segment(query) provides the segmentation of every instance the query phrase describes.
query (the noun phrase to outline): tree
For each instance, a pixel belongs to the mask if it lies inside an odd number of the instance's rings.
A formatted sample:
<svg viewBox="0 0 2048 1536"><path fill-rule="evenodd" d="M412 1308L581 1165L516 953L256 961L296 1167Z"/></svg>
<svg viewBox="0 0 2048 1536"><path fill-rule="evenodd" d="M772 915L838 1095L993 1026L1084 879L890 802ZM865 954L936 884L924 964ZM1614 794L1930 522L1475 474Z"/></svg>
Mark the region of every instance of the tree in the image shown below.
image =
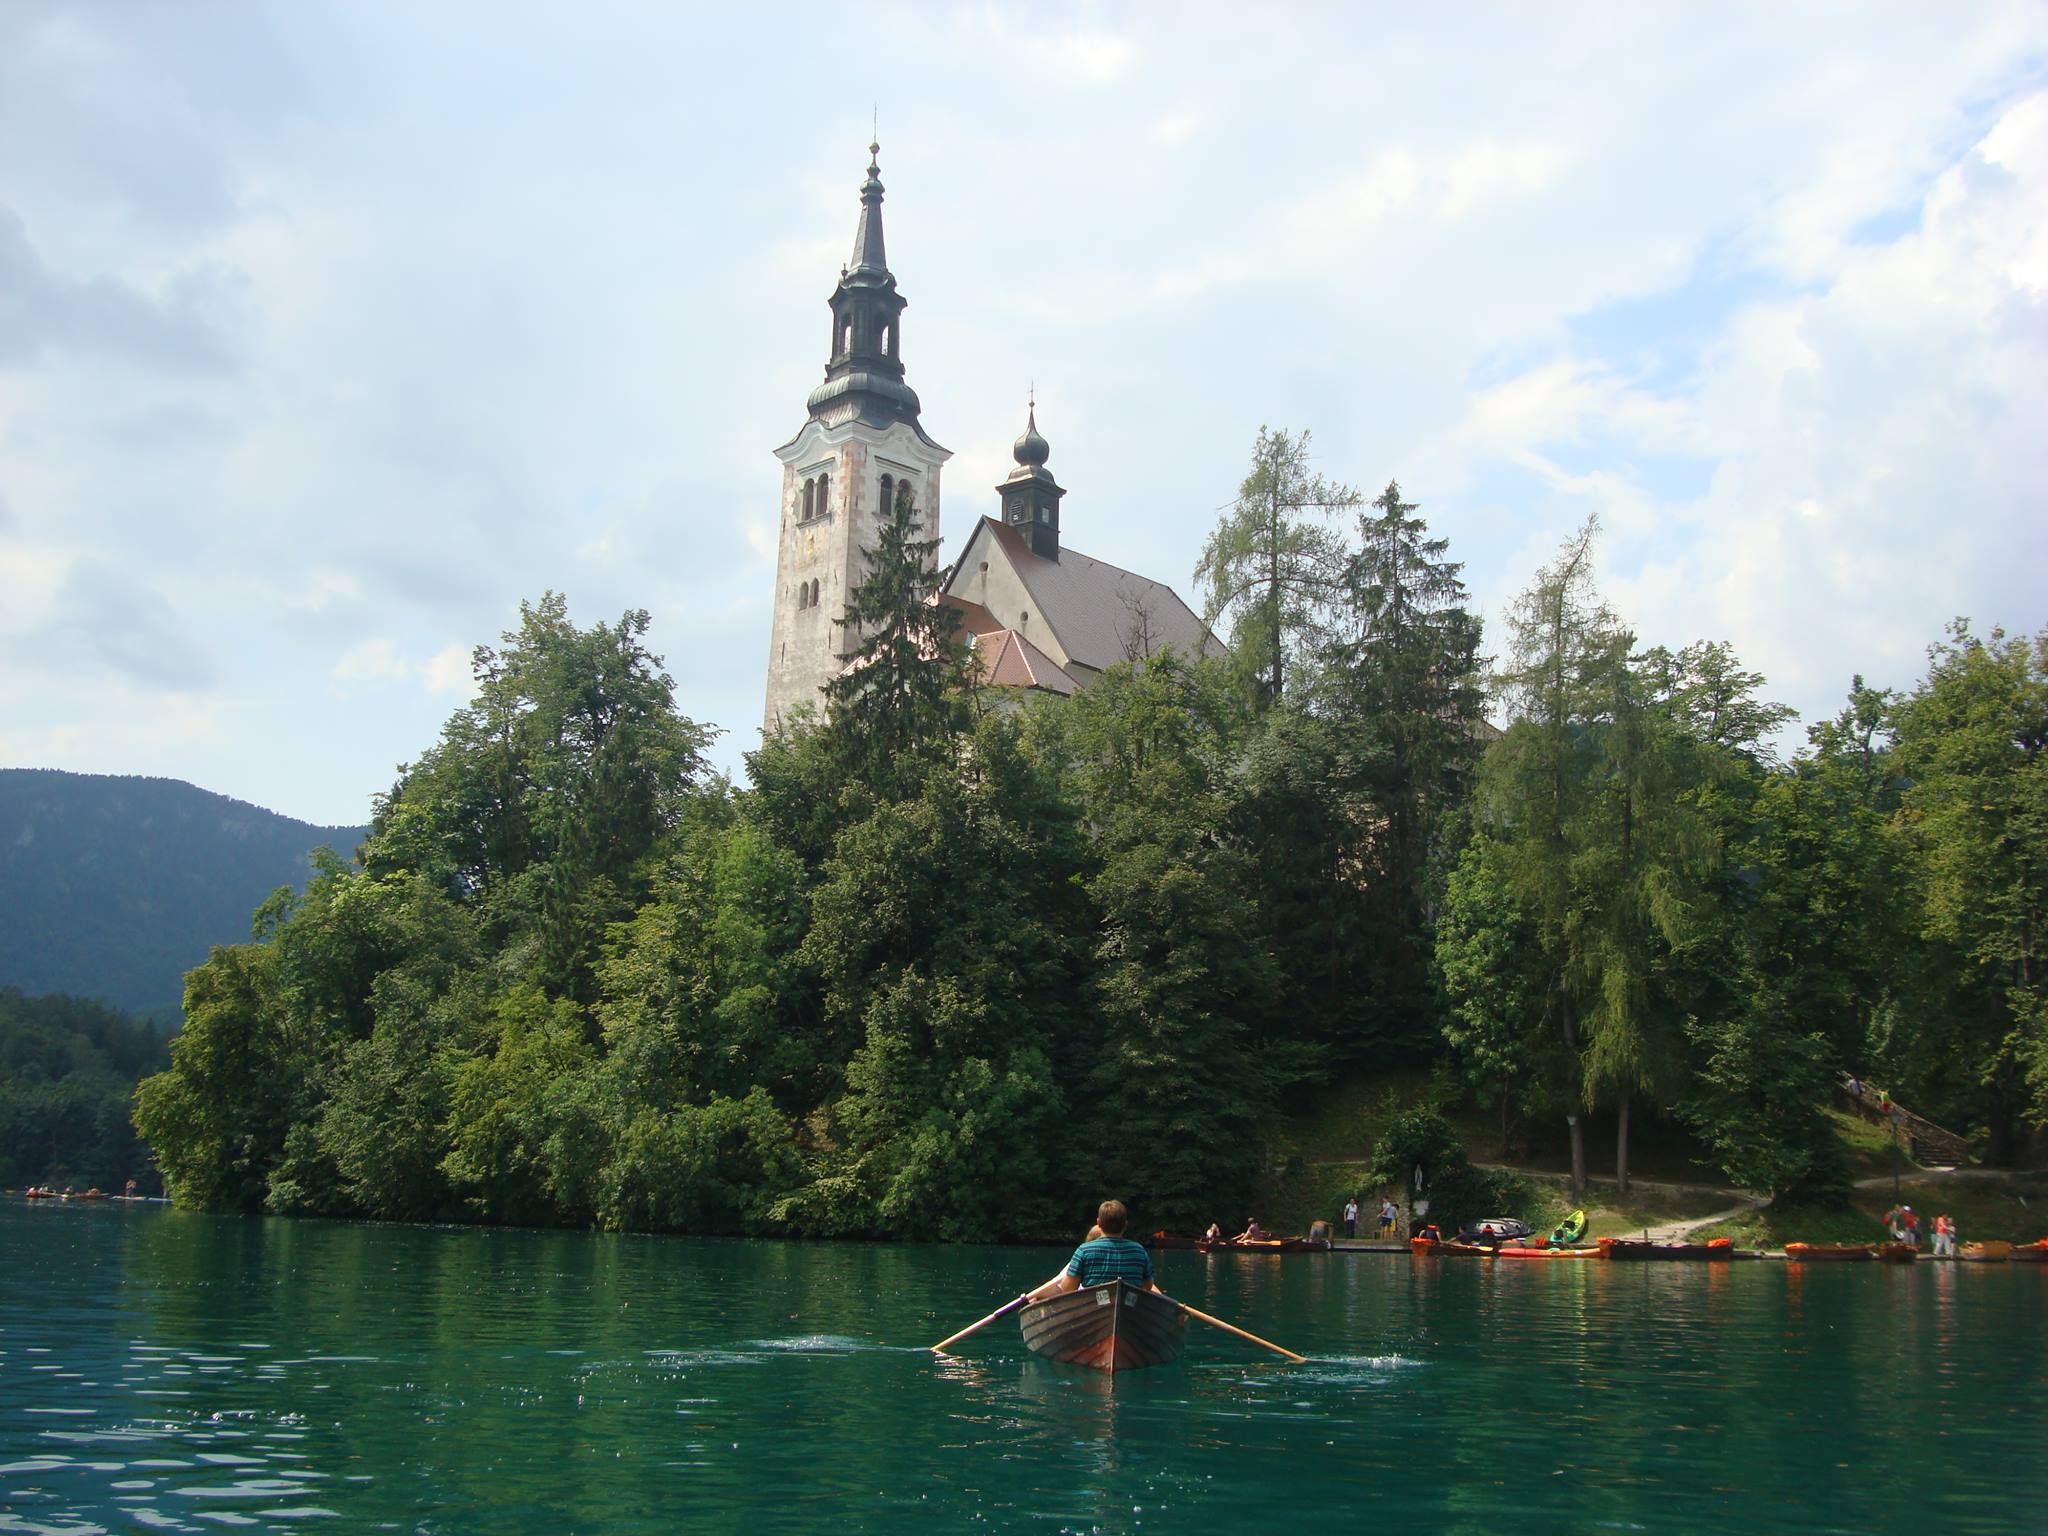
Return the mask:
<svg viewBox="0 0 2048 1536"><path fill-rule="evenodd" d="M1929 649L1930 673L1899 710L1897 748L1908 782L1900 812L1900 828L1919 860L1922 933L1952 956L1948 1022L1969 1044L1958 1054L1976 1078L1975 1105L1987 1129L1993 1160L2006 1161L2015 1153L2021 1122L2048 1123L2048 630L2032 638L2009 636L1997 628L1981 640L1959 619L1944 642Z"/></svg>
<svg viewBox="0 0 2048 1536"><path fill-rule="evenodd" d="M474 654L475 701L451 715L440 740L379 800L364 859L369 874L420 871L481 913L493 942L518 937L534 979L587 999L591 972L606 925L629 915L645 894L644 858L660 837L676 824L706 769L702 754L715 733L675 711L672 682L641 642L650 620L645 610L628 611L617 624L579 630L569 621L565 598L550 591L536 604L522 603L520 629Z"/></svg>
<svg viewBox="0 0 2048 1536"><path fill-rule="evenodd" d="M1233 653L1255 684L1262 706L1269 707L1284 697L1288 668L1308 646L1322 607L1338 587L1344 552L1335 533L1312 516L1357 506L1360 493L1309 471L1310 434L1261 427L1255 442L1252 463L1235 499L1205 544L1194 575L1208 589L1205 616L1211 624L1230 616Z"/></svg>
<svg viewBox="0 0 2048 1536"><path fill-rule="evenodd" d="M825 685L828 735L843 771L886 799L913 793L919 777L932 764L949 762L968 717L962 688L966 663L957 639L959 610L933 601L942 578L934 559L940 541L917 537L923 524L904 485L878 530L876 545L862 550L866 574L850 595L839 623L856 643L848 669Z"/></svg>
<svg viewBox="0 0 2048 1536"><path fill-rule="evenodd" d="M1545 967L1546 1013L1555 1020L1566 1051L1576 1060L1582 1048L1580 978L1573 951L1578 915L1573 877L1573 828L1582 820L1599 750L1594 724L1598 675L1620 643L1618 622L1597 595L1592 576L1597 522L1589 518L1510 609L1507 654L1495 684L1511 715L1507 731L1486 752L1480 780L1479 831L1501 842L1501 865L1518 909L1526 914ZM1582 1198L1586 1175L1583 1130L1576 1108L1567 1111L1574 1197Z"/></svg>
<svg viewBox="0 0 2048 1536"><path fill-rule="evenodd" d="M1428 538L1426 526L1393 481L1359 518L1359 547L1345 563L1316 675L1313 707L1331 723L1338 749L1340 782L1357 807L1343 856L1348 874L1362 890L1380 1005L1408 1021L1408 1035L1426 1039L1433 1012L1427 885L1440 824L1469 794L1483 731L1479 619L1466 609L1460 564L1445 559L1448 541Z"/></svg>

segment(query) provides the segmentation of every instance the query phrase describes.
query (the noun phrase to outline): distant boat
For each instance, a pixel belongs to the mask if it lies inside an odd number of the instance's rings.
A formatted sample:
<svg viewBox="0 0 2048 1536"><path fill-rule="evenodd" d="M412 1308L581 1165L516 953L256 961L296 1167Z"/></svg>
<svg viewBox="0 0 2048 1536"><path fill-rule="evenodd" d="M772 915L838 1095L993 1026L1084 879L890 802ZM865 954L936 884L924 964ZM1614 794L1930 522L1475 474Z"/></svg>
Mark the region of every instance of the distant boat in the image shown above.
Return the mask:
<svg viewBox="0 0 2048 1536"><path fill-rule="evenodd" d="M1170 1363L1182 1355L1190 1316L1180 1305L1155 1292L1114 1280L1044 1299L1023 1308L1018 1317L1025 1346L1046 1359L1112 1372Z"/></svg>
<svg viewBox="0 0 2048 1536"><path fill-rule="evenodd" d="M1789 1241L1784 1248L1789 1260L1796 1263L1810 1262L1859 1261L1870 1260L1876 1256L1875 1249L1870 1245L1817 1245Z"/></svg>
<svg viewBox="0 0 2048 1536"><path fill-rule="evenodd" d="M1875 1256L1885 1262L1908 1263L1914 1261L1918 1256L1918 1250L1914 1245L1903 1242L1888 1242L1878 1245Z"/></svg>
<svg viewBox="0 0 2048 1536"><path fill-rule="evenodd" d="M1958 1260L1968 1262L2006 1262L2014 1253L2014 1244L2002 1241L1964 1243L1954 1255Z"/></svg>
<svg viewBox="0 0 2048 1536"><path fill-rule="evenodd" d="M1440 1240L1423 1237L1410 1238L1409 1245L1412 1253L1418 1257L1468 1257L1491 1258L1497 1256L1497 1247L1493 1245L1482 1245Z"/></svg>
<svg viewBox="0 0 2048 1536"><path fill-rule="evenodd" d="M1327 1239L1292 1237L1245 1240L1237 1239L1196 1239L1193 1244L1201 1252L1242 1252L1280 1254L1329 1251L1331 1245Z"/></svg>
<svg viewBox="0 0 2048 1536"><path fill-rule="evenodd" d="M1724 1261L1733 1257L1732 1239L1716 1239L1706 1243L1665 1243L1604 1237L1596 1240L1610 1260Z"/></svg>

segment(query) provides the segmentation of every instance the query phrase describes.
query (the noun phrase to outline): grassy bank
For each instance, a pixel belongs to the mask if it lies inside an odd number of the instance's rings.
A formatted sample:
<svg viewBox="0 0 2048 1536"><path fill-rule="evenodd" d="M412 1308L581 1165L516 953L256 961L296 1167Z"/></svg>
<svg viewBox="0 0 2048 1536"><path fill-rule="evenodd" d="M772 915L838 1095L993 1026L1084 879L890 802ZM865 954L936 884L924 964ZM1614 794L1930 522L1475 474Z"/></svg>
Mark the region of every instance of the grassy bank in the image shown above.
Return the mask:
<svg viewBox="0 0 2048 1536"><path fill-rule="evenodd" d="M1899 1197L1920 1215L1923 1246L1930 1245L1934 1215L1946 1212L1955 1219L1961 1241L1998 1240L2029 1242L2048 1235L2048 1174L1999 1174L1968 1171L1952 1175L1910 1175L1900 1179ZM1824 1243L1869 1243L1884 1237L1883 1214L1894 1202L1890 1180L1877 1186L1856 1188L1846 1205L1777 1205L1703 1230L1702 1236L1734 1238L1739 1245L1778 1248L1788 1241Z"/></svg>

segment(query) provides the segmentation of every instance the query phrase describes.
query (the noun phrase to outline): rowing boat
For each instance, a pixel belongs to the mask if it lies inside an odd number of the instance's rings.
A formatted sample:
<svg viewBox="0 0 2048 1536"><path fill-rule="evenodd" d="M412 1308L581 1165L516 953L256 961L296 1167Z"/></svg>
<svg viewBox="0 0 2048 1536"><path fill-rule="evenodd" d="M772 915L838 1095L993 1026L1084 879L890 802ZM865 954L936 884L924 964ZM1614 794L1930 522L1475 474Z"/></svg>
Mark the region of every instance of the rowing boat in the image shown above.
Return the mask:
<svg viewBox="0 0 2048 1536"><path fill-rule="evenodd" d="M1732 1239L1717 1239L1701 1244L1655 1242L1604 1237L1596 1240L1610 1260L1649 1260L1724 1261L1733 1257Z"/></svg>
<svg viewBox="0 0 2048 1536"><path fill-rule="evenodd" d="M2014 1251L2014 1244L2002 1241L1964 1243L1955 1251L1955 1259L1967 1262L2006 1262Z"/></svg>
<svg viewBox="0 0 2048 1536"><path fill-rule="evenodd" d="M1859 1261L1873 1259L1876 1251L1869 1245L1815 1245L1789 1241L1785 1246L1786 1257L1794 1263L1832 1261Z"/></svg>
<svg viewBox="0 0 2048 1536"><path fill-rule="evenodd" d="M2028 1244L2014 1244L2008 1255L2009 1262L2048 1263L2048 1238Z"/></svg>
<svg viewBox="0 0 2048 1536"><path fill-rule="evenodd" d="M1419 1257L1474 1257L1491 1258L1496 1256L1497 1249L1492 1246L1443 1241L1420 1237L1410 1239L1409 1245L1413 1254Z"/></svg>
<svg viewBox="0 0 2048 1536"><path fill-rule="evenodd" d="M1255 1240L1221 1239L1216 1240L1196 1239L1193 1245L1197 1250L1205 1253L1228 1252L1242 1252L1272 1254L1284 1254L1328 1251L1331 1245L1327 1239L1289 1237Z"/></svg>
<svg viewBox="0 0 2048 1536"><path fill-rule="evenodd" d="M1118 1279L1047 1298L1023 1308L1018 1317L1025 1347L1044 1358L1110 1372L1170 1363L1183 1353L1189 1314L1169 1298Z"/></svg>
<svg viewBox="0 0 2048 1536"><path fill-rule="evenodd" d="M1497 1256L1503 1259L1546 1259L1559 1260L1582 1259L1599 1259L1605 1257L1605 1250L1598 1246L1586 1247L1556 1246L1512 1246L1502 1245L1496 1251Z"/></svg>
<svg viewBox="0 0 2048 1536"><path fill-rule="evenodd" d="M1903 1242L1888 1242L1878 1245L1875 1256L1882 1261L1898 1263L1910 1263L1918 1257L1918 1250L1914 1245Z"/></svg>

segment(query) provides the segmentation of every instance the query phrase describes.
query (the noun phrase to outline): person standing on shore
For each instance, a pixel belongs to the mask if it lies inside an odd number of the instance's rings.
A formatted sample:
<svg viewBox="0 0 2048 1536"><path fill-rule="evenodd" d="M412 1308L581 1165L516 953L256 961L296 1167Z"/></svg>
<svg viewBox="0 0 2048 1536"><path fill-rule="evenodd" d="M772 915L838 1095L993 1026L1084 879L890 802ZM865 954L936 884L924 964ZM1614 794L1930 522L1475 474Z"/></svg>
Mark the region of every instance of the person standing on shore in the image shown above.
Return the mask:
<svg viewBox="0 0 2048 1536"><path fill-rule="evenodd" d="M1355 1238L1359 1211L1356 1196L1349 1198L1343 1212L1343 1222L1344 1234L1347 1239Z"/></svg>
<svg viewBox="0 0 2048 1536"><path fill-rule="evenodd" d="M1387 1236L1395 1231L1399 1218L1399 1212L1397 1207L1389 1196L1382 1201L1379 1224L1381 1237Z"/></svg>

